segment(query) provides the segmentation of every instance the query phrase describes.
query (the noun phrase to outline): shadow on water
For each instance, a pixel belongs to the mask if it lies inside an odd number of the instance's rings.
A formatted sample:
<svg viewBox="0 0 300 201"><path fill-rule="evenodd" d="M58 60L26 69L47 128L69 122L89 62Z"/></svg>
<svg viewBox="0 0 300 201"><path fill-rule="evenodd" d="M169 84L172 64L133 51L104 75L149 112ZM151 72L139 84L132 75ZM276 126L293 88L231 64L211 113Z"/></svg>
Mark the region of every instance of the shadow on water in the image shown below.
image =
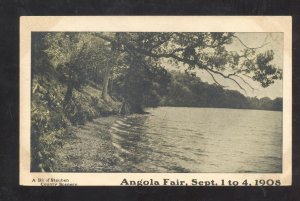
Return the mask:
<svg viewBox="0 0 300 201"><path fill-rule="evenodd" d="M112 126L109 131L111 135L111 140L112 144L115 148L116 151L114 155L117 159L115 165L120 167L122 170L122 172L130 172L139 171L136 167L139 163L143 163L147 160L147 156L153 151L149 145L147 134L145 131L148 128L145 124L146 119L149 118L147 114L139 115L132 115L124 117L120 117Z"/></svg>

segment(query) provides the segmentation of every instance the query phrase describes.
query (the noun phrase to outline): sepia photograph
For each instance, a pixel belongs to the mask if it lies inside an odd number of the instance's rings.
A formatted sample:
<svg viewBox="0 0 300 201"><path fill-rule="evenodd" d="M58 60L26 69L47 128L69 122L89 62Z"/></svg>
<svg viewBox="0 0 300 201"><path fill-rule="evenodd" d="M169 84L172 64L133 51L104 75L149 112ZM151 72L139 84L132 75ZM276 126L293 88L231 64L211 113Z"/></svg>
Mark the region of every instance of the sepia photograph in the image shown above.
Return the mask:
<svg viewBox="0 0 300 201"><path fill-rule="evenodd" d="M147 33L113 32L109 33L89 32L85 33L71 32L32 32L32 92L31 123L31 171L78 172L281 172L282 160L282 63L283 37L282 33L225 33L221 32L189 33Z"/></svg>
<svg viewBox="0 0 300 201"><path fill-rule="evenodd" d="M284 81L290 82L289 73L285 73L290 66L285 66L285 33L278 31L204 31L176 30L172 31L156 30L101 31L81 30L52 30L33 30L28 33L30 43L29 90L30 107L26 109L29 115L29 141L27 145L29 174L58 173L134 173L184 173L261 174L284 174L284 157L289 157L291 147L286 147L292 134L284 130L284 105L288 106L291 97L284 95ZM128 184L127 179L120 179L117 184ZM272 180L271 184L280 183L280 180ZM191 184L199 184L193 178ZM168 184L164 179L163 184Z"/></svg>

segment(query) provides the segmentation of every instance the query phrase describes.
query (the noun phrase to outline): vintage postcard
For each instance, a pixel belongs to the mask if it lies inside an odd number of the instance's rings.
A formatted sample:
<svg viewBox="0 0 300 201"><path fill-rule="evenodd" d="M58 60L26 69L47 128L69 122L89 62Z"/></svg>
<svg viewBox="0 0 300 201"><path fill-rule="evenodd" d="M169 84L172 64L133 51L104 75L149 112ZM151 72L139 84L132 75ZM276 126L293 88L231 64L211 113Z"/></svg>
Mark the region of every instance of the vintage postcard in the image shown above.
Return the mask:
<svg viewBox="0 0 300 201"><path fill-rule="evenodd" d="M251 186L286 186L292 184L292 48L291 44L292 32L292 17L284 16L231 17L219 16L206 17L196 16L141 16L37 17L20 17L20 185L37 186Z"/></svg>

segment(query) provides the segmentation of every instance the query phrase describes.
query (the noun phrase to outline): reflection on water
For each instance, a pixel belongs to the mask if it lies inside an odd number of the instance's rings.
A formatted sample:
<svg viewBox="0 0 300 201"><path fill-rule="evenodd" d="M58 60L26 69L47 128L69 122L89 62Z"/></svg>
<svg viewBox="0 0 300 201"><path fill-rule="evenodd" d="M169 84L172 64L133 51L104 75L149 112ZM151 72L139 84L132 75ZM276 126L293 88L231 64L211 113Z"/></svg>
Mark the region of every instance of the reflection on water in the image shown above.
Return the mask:
<svg viewBox="0 0 300 201"><path fill-rule="evenodd" d="M225 109L203 108L186 108L162 107L148 110L150 114L146 115L132 115L118 119L110 129L111 139L113 145L117 150L115 155L118 159L117 165L122 172L237 172L281 172L282 168L282 112L250 110Z"/></svg>

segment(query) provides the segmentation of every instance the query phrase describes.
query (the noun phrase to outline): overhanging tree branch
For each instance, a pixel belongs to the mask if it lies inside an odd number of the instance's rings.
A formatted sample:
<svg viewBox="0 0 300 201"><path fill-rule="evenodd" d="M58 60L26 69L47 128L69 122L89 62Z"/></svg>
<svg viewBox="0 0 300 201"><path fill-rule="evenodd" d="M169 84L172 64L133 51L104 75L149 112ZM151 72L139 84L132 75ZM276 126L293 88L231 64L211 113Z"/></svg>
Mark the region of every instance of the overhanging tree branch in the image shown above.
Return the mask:
<svg viewBox="0 0 300 201"><path fill-rule="evenodd" d="M242 45L248 49L255 50L255 49L259 49L269 44L270 43L266 43L260 46L256 47L252 48L254 47L250 47L245 44L239 37L234 35L233 37L237 39Z"/></svg>
<svg viewBox="0 0 300 201"><path fill-rule="evenodd" d="M217 81L212 73L206 69L205 68L206 71L211 77L216 84L220 86L226 87L228 86L224 86L222 85Z"/></svg>
<svg viewBox="0 0 300 201"><path fill-rule="evenodd" d="M252 92L255 90L244 78L238 75L232 75L235 76L241 79L248 87L252 89Z"/></svg>
<svg viewBox="0 0 300 201"><path fill-rule="evenodd" d="M134 43L128 42L126 38L118 38L118 40L108 36L98 33L96 35L104 40L108 41L112 43L118 43L119 46L122 46L130 52L147 56L158 59L162 58L173 59L176 61L189 65L192 69L196 66L200 69L202 69L209 73L209 74L217 85L222 85L215 79L214 74L230 80L235 83L238 87L246 93L245 89L239 82L241 81L254 91L254 88L241 76L243 72L246 77L254 79L247 75L250 71L254 71L259 73L264 69L257 69L255 63L253 63L255 58L248 58L248 53L246 52L242 55L238 55L239 58L244 57L249 64L245 65L251 65L244 70L238 69L231 69L236 71L234 73L226 74L223 72L225 68L213 68L214 65L220 66L220 61L222 65L223 60L229 58L222 58L227 56L221 53L225 50L220 49L224 44L228 44L228 37L224 39L221 37L216 46L213 44L203 44L201 40L197 40L198 34L193 38L188 38L192 44L189 44L189 42L181 44L181 40L177 45L175 38L175 48L169 52L157 49L171 38L171 35L165 39L159 41L151 47L155 47L156 52L153 52L154 48L150 48L146 49L138 46ZM202 61L206 61L206 57L202 58L201 53L198 55L193 54L193 52L182 55L189 48L203 47L203 48L207 47L214 48L218 48L219 59L217 56L216 60L211 60L211 64L207 63L205 66ZM267 45L269 43L266 43L258 47L253 48L248 46L237 36L231 35L230 37L237 39L245 48L253 51L257 49L261 48ZM180 33L172 33L178 35L180 40L184 37L188 37L184 34ZM131 40L135 40L135 38L131 38ZM264 81L264 77L260 82ZM254 51L249 53L254 54ZM234 77L238 78L239 80L235 79ZM218 40L215 37L214 40ZM264 75L263 72L260 74Z"/></svg>

